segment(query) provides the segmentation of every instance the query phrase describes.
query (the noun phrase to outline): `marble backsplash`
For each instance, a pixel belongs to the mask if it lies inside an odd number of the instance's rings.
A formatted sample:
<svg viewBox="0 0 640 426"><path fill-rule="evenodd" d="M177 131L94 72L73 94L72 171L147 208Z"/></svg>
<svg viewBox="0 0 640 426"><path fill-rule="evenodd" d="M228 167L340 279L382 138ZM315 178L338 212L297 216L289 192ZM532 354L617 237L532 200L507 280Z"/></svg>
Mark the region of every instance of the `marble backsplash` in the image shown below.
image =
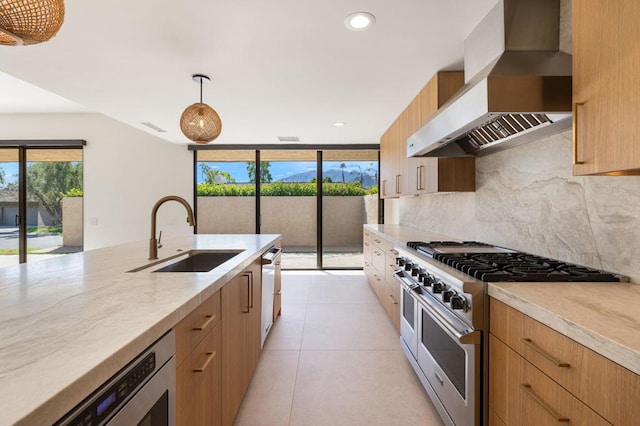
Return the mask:
<svg viewBox="0 0 640 426"><path fill-rule="evenodd" d="M571 132L567 132L477 159L476 166L476 193L438 194L399 198L399 224L448 235L461 239L482 241L627 275L635 282L640 283L640 176L592 177L572 177Z"/></svg>

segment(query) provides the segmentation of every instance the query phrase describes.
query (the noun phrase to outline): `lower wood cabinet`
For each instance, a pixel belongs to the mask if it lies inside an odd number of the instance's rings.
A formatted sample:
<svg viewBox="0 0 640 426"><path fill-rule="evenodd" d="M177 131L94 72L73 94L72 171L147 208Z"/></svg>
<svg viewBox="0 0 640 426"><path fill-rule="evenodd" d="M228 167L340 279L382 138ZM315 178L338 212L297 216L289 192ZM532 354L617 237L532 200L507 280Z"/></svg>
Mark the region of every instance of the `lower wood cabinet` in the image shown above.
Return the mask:
<svg viewBox="0 0 640 426"><path fill-rule="evenodd" d="M363 242L363 250L365 257L363 268L368 281L393 324L399 332L400 330L400 286L393 276L395 265L395 259L399 253L393 248L394 243L390 240L365 228Z"/></svg>
<svg viewBox="0 0 640 426"><path fill-rule="evenodd" d="M583 424L587 425L606 424L625 425L640 424L637 417L638 399L640 392L640 376L526 315L492 298L490 304L489 394L490 418L497 417L507 424L555 424L554 416L562 419L563 424L568 418L571 424Z"/></svg>
<svg viewBox="0 0 640 426"><path fill-rule="evenodd" d="M224 349L222 356L222 425L232 425L250 382L258 362L261 350L261 264L258 258L258 262L254 264L227 284L221 290L221 304L224 320L222 324L222 342Z"/></svg>
<svg viewBox="0 0 640 426"><path fill-rule="evenodd" d="M176 338L176 421L178 426L195 425L206 425L217 426L222 424L221 395L222 364L221 321L220 290L199 306L175 326Z"/></svg>
<svg viewBox="0 0 640 426"><path fill-rule="evenodd" d="M222 387L221 324L217 324L207 335L190 355L178 366L176 375L177 425L204 425L217 426L222 424L221 393Z"/></svg>
<svg viewBox="0 0 640 426"><path fill-rule="evenodd" d="M176 418L178 426L205 426L232 425L257 365L261 351L261 259L259 258L176 325Z"/></svg>

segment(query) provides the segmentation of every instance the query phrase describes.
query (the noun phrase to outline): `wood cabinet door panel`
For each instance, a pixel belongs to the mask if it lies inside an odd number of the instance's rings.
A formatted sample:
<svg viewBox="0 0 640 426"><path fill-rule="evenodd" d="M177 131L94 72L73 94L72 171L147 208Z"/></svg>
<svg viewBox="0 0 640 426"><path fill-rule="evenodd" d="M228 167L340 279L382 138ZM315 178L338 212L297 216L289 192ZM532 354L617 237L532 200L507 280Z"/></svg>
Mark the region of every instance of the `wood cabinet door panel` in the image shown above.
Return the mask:
<svg viewBox="0 0 640 426"><path fill-rule="evenodd" d="M199 306L179 323L175 326L176 338L176 364L180 365L183 361L203 339L207 333L211 331L220 320L221 313L220 302L220 291L218 291Z"/></svg>
<svg viewBox="0 0 640 426"><path fill-rule="evenodd" d="M491 333L504 342L539 369L605 418L615 424L625 424L636 409L633 395L640 393L640 376L639 376L554 330L495 299L491 299Z"/></svg>
<svg viewBox="0 0 640 426"><path fill-rule="evenodd" d="M541 426L561 423L592 426L610 424L563 388L552 380L494 336L490 334L490 386L489 405L496 415L508 425L532 425Z"/></svg>

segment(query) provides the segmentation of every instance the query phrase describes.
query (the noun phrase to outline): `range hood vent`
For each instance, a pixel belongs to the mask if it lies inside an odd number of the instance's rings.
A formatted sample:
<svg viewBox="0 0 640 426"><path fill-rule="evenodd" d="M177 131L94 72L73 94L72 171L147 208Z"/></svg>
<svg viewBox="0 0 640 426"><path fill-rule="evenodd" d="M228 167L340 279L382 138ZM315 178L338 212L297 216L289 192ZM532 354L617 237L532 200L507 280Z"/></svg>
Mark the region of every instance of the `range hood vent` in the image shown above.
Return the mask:
<svg viewBox="0 0 640 426"><path fill-rule="evenodd" d="M572 88L571 69L571 55L559 51L560 0L500 0L465 41L465 84L439 112L407 141L407 156L451 157L484 155L566 130L571 127Z"/></svg>

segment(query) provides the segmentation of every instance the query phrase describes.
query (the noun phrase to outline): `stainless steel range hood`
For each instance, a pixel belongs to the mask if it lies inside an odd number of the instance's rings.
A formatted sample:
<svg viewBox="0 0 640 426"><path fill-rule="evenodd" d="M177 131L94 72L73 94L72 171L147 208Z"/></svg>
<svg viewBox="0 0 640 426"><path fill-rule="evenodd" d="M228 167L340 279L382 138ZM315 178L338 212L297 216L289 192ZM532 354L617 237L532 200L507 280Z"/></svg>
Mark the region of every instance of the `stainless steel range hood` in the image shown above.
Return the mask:
<svg viewBox="0 0 640 426"><path fill-rule="evenodd" d="M560 0L500 0L497 4L465 40L465 84L439 112L407 141L407 155L438 157L480 156L570 129L572 100L571 55L559 51Z"/></svg>

